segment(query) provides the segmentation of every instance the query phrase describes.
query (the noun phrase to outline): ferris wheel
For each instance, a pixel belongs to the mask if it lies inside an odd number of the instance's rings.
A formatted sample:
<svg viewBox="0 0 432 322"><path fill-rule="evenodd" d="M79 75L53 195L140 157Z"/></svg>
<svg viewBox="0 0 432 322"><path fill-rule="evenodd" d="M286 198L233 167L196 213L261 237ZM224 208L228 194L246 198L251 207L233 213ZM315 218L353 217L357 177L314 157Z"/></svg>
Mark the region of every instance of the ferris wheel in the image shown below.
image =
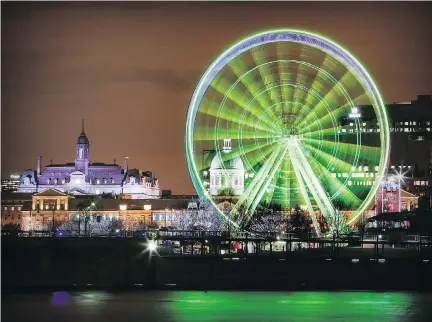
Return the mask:
<svg viewBox="0 0 432 322"><path fill-rule="evenodd" d="M316 214L321 214L330 223L341 208L351 210L350 222L354 221L371 204L387 166L389 150L389 130L386 110L379 92L371 77L362 65L346 50L331 40L309 32L285 29L263 32L247 38L235 44L222 53L208 68L200 80L193 94L187 115L185 139L188 167L195 189L201 197L210 201L216 208L224 196L230 196L230 202L233 206L229 213L221 212L233 225L242 225L252 218L257 207L263 203L277 205L283 209L290 209L299 206L307 210L318 229Z"/></svg>

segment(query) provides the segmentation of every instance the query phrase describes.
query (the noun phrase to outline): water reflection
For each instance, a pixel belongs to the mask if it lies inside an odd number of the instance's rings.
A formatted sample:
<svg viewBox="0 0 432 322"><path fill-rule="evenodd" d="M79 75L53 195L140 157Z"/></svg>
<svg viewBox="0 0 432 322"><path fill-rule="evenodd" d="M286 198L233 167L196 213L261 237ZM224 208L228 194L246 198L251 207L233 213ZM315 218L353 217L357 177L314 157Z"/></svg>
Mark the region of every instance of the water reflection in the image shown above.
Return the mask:
<svg viewBox="0 0 432 322"><path fill-rule="evenodd" d="M411 317L412 313L409 309L412 303L412 296L405 293L342 292L295 292L289 293L279 292L254 292L250 293L228 292L179 292L171 294L173 301L167 304L167 310L173 314L176 321L249 321L344 321L363 322L378 321L382 322L391 321L405 321Z"/></svg>
<svg viewBox="0 0 432 322"><path fill-rule="evenodd" d="M2 321L14 321L37 320L48 322L61 321L79 321L108 322L115 321L194 322L243 321L247 322L264 321L270 322L277 321L303 322L314 321L325 322L329 321L370 322L377 321L384 322L411 321L415 322L432 321L432 294L416 294L392 292L385 293L373 292L225 292L211 291L207 292L189 291L167 292L65 292L60 291L52 293L2 294Z"/></svg>

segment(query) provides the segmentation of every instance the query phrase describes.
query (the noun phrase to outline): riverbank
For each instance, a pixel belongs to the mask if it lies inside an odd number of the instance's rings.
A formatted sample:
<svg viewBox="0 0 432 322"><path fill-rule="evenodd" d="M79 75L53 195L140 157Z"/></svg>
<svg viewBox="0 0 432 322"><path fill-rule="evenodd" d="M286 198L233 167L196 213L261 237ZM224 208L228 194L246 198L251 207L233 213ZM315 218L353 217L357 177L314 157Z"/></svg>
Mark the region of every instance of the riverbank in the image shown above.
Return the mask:
<svg viewBox="0 0 432 322"><path fill-rule="evenodd" d="M422 258L419 253L406 251L403 256L395 256L396 250L386 250L376 258L368 258L359 250L350 253L348 249L343 250L329 258L313 253L287 255L235 257L230 258L203 256L171 256L167 257L151 256L145 249L145 242L131 239L30 239L15 238L2 240L2 289L60 289L77 290L90 289L185 290L189 289L206 290L336 290L344 289L359 290L417 290L428 291L432 290L432 263ZM355 253L356 259L347 255Z"/></svg>

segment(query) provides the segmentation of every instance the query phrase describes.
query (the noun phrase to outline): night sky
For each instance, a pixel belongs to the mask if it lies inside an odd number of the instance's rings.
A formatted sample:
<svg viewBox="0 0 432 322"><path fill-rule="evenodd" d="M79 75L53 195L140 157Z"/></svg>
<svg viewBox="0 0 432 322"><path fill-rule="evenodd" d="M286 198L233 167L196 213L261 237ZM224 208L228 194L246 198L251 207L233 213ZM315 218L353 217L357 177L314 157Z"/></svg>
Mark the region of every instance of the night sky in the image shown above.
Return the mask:
<svg viewBox="0 0 432 322"><path fill-rule="evenodd" d="M432 3L370 2L357 3L327 2L223 3L171 3L165 2L143 3L60 3L2 3L1 81L2 99L2 176L36 166L37 157L42 154L45 166L52 159L54 163L73 162L76 140L80 133L81 119L85 118L86 132L91 144L90 155L91 161L123 164L123 156L128 154L130 167L154 171L163 189L172 189L176 194L194 192L187 169L184 151L184 126L189 101L195 86L207 66L228 46L248 35L262 30L281 27L300 28L328 36L348 49L365 65L376 81L386 102L415 100L417 94L432 94L431 35Z"/></svg>

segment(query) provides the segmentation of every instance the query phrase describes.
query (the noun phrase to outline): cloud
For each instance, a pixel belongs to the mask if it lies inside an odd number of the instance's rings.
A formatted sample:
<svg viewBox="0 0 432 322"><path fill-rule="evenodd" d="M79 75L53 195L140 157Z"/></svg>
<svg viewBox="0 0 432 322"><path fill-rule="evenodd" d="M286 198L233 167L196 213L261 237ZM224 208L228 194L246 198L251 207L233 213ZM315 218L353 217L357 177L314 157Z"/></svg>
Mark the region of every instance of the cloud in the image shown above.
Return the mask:
<svg viewBox="0 0 432 322"><path fill-rule="evenodd" d="M143 82L152 84L166 89L175 90L180 90L191 89L194 85L198 79L198 73L192 72L187 72L181 74L173 70L163 68L159 69L138 68L132 71L120 73L115 79L116 81L121 82Z"/></svg>

